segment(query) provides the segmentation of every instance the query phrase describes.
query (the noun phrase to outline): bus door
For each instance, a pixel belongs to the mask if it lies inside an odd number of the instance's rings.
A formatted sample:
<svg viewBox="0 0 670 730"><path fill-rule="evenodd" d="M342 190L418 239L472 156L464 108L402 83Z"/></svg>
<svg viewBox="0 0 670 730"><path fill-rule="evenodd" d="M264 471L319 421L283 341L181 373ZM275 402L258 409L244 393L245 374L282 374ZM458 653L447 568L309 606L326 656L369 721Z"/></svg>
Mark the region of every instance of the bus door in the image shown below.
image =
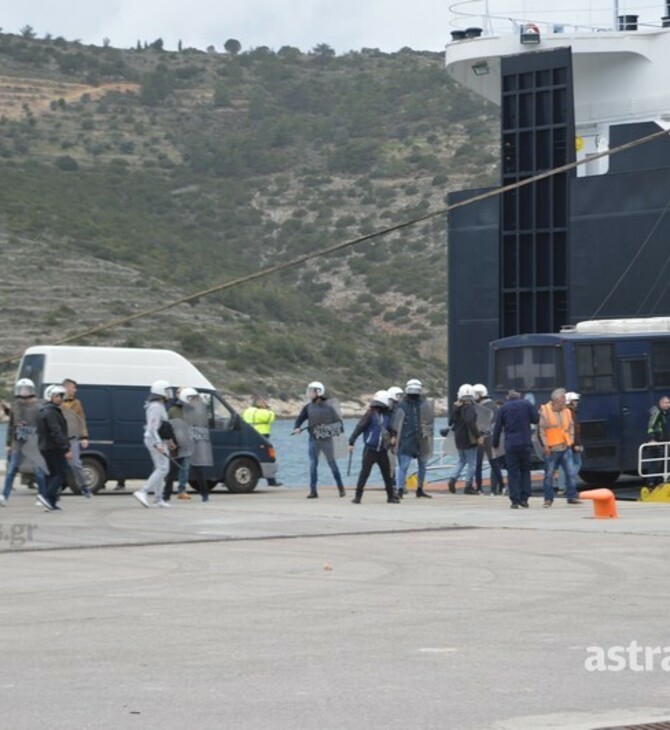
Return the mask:
<svg viewBox="0 0 670 730"><path fill-rule="evenodd" d="M653 403L653 398L650 388L650 351L649 342L644 340L636 341L623 341L615 342L615 346L620 388L621 450L621 463L622 471L637 471L638 446L646 439L646 432L649 410Z"/></svg>

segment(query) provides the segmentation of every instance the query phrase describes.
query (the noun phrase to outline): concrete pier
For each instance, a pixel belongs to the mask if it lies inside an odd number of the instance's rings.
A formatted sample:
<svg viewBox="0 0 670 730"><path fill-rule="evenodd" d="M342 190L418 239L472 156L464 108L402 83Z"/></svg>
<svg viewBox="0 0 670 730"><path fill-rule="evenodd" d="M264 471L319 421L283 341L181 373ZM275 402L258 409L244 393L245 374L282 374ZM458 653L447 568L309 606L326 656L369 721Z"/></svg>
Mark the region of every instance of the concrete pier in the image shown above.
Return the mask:
<svg viewBox="0 0 670 730"><path fill-rule="evenodd" d="M210 503L173 501L172 509L144 509L127 493L62 498L62 513L44 513L35 506L34 494L20 487L0 514L0 615L0 682L3 714L12 728L182 728L327 728L590 729L670 720L670 634L667 629L669 504L619 503L619 520L593 520L591 504L569 506L558 499L550 510L534 497L529 510L510 510L507 498L436 493L431 501L408 496L401 505L388 505L381 490L368 491L359 506L324 488L318 500L306 500L304 490L265 489L249 495L214 494ZM602 672L597 668L597 647L603 650Z"/></svg>

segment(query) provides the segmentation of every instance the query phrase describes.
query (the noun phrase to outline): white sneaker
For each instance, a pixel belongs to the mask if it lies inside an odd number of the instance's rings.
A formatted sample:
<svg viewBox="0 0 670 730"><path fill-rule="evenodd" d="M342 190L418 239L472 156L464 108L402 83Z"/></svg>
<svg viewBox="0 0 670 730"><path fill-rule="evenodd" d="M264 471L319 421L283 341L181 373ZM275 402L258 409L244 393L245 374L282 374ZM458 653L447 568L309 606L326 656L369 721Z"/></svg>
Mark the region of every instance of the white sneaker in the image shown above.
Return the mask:
<svg viewBox="0 0 670 730"><path fill-rule="evenodd" d="M141 491L133 491L133 497L137 499L145 508L149 508L149 503L147 497L145 493Z"/></svg>
<svg viewBox="0 0 670 730"><path fill-rule="evenodd" d="M5 507L7 506L7 502L6 498L2 495L0 495L0 506Z"/></svg>
<svg viewBox="0 0 670 730"><path fill-rule="evenodd" d="M53 505L43 496L39 494L38 493L37 498L38 503L48 511L53 511Z"/></svg>
<svg viewBox="0 0 670 730"><path fill-rule="evenodd" d="M171 508L172 506L170 503L164 500L160 500L156 502L155 501L155 506L161 508Z"/></svg>

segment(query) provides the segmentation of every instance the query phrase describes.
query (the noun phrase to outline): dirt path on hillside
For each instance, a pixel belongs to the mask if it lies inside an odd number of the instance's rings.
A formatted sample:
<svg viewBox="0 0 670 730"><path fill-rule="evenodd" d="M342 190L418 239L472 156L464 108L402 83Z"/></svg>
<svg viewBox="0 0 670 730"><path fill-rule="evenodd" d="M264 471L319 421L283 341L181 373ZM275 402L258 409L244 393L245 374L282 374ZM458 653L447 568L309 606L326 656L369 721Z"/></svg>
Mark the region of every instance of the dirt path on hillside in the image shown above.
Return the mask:
<svg viewBox="0 0 670 730"><path fill-rule="evenodd" d="M33 113L41 113L49 110L51 103L62 98L67 102L79 101L83 94L87 94L93 99L97 99L111 92L138 92L140 85L136 83L124 82L115 82L103 83L96 86L56 81L20 78L0 75L0 114L10 118L17 118L24 114L23 108L26 103Z"/></svg>

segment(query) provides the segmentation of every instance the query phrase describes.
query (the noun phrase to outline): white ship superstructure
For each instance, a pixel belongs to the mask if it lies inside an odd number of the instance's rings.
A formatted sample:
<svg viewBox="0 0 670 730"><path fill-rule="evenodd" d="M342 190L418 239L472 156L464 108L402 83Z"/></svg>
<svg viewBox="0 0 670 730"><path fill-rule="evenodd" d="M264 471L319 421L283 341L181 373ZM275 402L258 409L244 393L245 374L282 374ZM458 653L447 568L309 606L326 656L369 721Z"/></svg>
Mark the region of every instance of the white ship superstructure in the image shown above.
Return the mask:
<svg viewBox="0 0 670 730"><path fill-rule="evenodd" d="M548 2L534 4L545 8L534 17L532 7L522 14L507 13L503 2L471 0L452 5L454 12L454 39L446 45L446 71L458 82L496 104L501 104L501 59L510 56L570 47L572 54L574 109L577 160L608 150L611 124L651 121L666 129L670 128L670 86L667 79L670 57L670 3L664 7L660 2L657 17L640 23L641 15L627 11L636 4L628 4L625 15L618 15L618 3L613 4L611 26L591 26L543 20ZM609 160L605 157L578 168L578 175L602 174L608 170ZM648 2L639 11L649 13Z"/></svg>

